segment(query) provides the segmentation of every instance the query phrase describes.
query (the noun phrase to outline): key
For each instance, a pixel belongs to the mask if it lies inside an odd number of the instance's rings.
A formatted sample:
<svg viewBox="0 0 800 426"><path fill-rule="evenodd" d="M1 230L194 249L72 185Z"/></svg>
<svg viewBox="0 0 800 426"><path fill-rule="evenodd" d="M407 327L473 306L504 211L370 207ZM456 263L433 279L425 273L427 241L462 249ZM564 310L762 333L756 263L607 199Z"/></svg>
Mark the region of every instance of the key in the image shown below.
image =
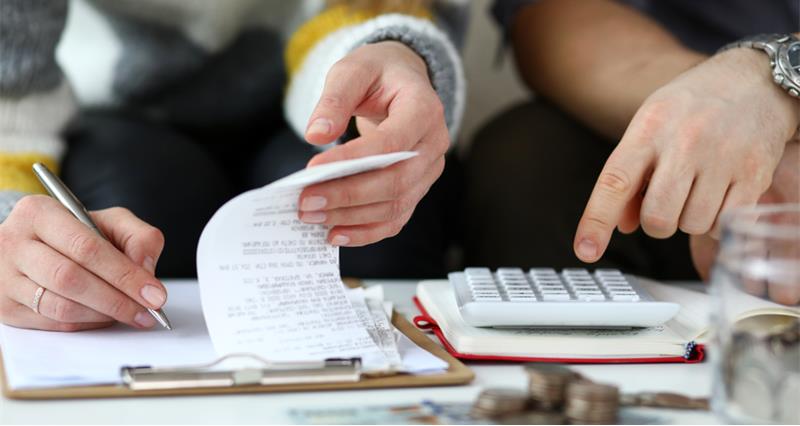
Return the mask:
<svg viewBox="0 0 800 426"><path fill-rule="evenodd" d="M681 409L709 410L709 398L694 398L675 393L665 392L642 392L633 394L624 394L620 396L620 405L625 406L652 407L662 408Z"/></svg>

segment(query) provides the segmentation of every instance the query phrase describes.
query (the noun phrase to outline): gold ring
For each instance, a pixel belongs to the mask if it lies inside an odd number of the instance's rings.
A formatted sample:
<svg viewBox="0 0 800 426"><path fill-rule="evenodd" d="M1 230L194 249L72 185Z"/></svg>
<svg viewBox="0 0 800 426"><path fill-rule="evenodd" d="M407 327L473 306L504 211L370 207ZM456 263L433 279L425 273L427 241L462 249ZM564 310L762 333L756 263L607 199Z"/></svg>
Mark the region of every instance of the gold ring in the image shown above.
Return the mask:
<svg viewBox="0 0 800 426"><path fill-rule="evenodd" d="M40 286L39 286L35 292L33 300L31 304L31 308L36 314L40 314L39 309L39 304L42 296L45 290L46 289Z"/></svg>

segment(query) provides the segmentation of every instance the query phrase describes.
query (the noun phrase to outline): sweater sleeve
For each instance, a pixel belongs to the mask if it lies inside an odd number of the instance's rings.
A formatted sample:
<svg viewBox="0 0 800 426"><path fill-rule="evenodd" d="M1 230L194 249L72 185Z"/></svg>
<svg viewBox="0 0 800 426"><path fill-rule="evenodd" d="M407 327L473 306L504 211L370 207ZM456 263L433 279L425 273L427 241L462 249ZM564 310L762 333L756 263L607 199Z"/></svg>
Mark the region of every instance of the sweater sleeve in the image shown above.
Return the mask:
<svg viewBox="0 0 800 426"><path fill-rule="evenodd" d="M286 118L296 133L302 137L311 114L322 93L328 70L339 60L358 47L366 44L389 40L402 42L423 58L427 65L432 84L444 106L446 120L452 140L456 139L465 103L466 84L460 57L450 38L431 21L431 14L425 11L413 14L385 14L377 16L370 16L353 12L345 13L335 7L324 12L301 27L292 37L287 48L286 59L288 73L290 80L284 104ZM341 19L335 19L336 14L342 15Z"/></svg>
<svg viewBox="0 0 800 426"><path fill-rule="evenodd" d="M44 192L31 170L32 163L41 162L58 171L58 162L64 151L64 144L59 135L61 129L75 111L76 105L74 96L55 59L55 50L66 22L67 0L0 0L0 221L4 220L17 200L26 194Z"/></svg>

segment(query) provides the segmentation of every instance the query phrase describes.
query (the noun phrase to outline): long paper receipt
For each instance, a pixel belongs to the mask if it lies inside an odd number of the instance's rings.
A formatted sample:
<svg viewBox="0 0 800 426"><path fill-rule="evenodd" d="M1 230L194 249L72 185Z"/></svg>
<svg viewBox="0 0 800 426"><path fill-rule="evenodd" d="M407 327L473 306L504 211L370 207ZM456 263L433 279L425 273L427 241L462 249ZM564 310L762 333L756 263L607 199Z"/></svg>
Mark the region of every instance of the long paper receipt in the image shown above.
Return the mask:
<svg viewBox="0 0 800 426"><path fill-rule="evenodd" d="M219 354L249 352L276 361L316 360L333 357L361 357L365 370L386 370L398 362L395 355L374 338L376 332L364 327L364 317L370 314L362 298L352 301L342 283L339 270L339 249L326 242L328 226L307 224L298 220L298 199L303 188L313 184L388 166L415 156L415 152L400 152L321 165L300 171L264 187L241 194L220 208L205 227L200 239L197 254L198 277L204 316L215 351Z"/></svg>

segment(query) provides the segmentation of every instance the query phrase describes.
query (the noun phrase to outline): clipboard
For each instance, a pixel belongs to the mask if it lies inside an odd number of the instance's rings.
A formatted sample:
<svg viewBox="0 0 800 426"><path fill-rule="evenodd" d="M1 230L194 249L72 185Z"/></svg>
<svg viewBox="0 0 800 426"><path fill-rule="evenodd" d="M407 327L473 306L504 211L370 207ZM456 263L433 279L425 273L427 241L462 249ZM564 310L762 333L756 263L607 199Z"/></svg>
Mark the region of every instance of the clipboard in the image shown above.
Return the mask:
<svg viewBox="0 0 800 426"><path fill-rule="evenodd" d="M163 386L163 382L175 379L174 373L193 373L188 368L178 372L174 369L163 370L140 367L121 368L121 384L107 385L13 390L9 388L4 369L2 354L0 354L0 385L5 398L32 400L164 396L213 395L223 394L345 390L445 386L468 384L474 379L474 373L467 367L408 321L405 317L394 311L392 315L392 323L401 332L420 347L446 362L449 368L443 374L427 375L398 374L379 376L365 376L360 374L360 363L355 359L330 359L319 365L279 365L275 368L265 368L272 373L260 376L272 375L272 380L267 380L268 384L259 384L260 380L255 371L217 372L210 375L194 372L201 386L193 386L185 375L171 386ZM302 380L302 376L326 377L330 380ZM355 280L344 280L348 287L357 287L361 284ZM155 386L140 386L148 380L160 383ZM213 379L218 382L205 381Z"/></svg>

